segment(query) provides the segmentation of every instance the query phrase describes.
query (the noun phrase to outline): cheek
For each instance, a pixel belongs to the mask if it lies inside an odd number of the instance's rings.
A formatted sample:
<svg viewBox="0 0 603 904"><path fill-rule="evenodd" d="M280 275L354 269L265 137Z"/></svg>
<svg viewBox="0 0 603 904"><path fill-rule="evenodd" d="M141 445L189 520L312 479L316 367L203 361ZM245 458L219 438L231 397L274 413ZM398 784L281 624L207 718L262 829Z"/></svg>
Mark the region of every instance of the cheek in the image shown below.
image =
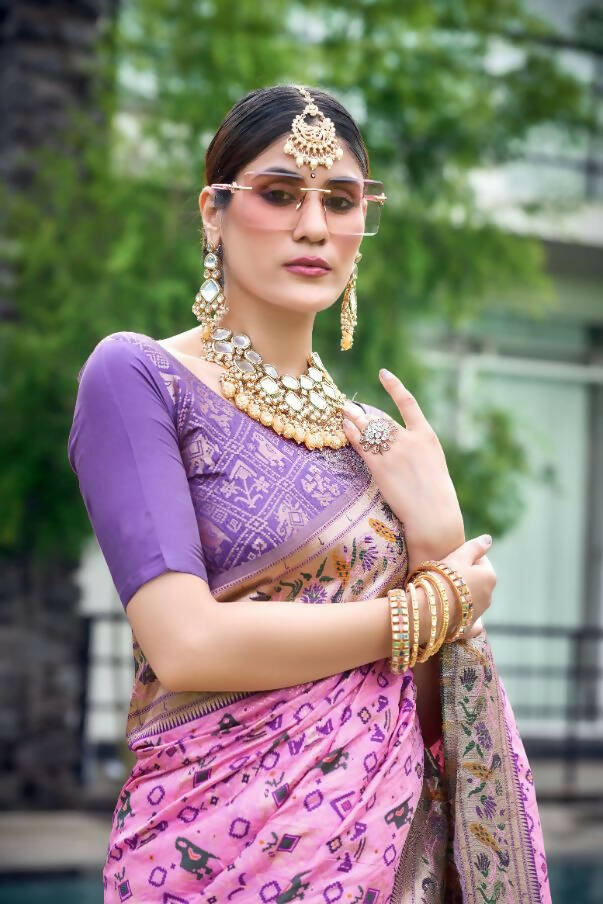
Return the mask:
<svg viewBox="0 0 603 904"><path fill-rule="evenodd" d="M343 291L352 274L354 266L354 260L361 243L362 237L345 237L339 236L336 240L338 254L337 258L340 262L337 277L340 284L341 291Z"/></svg>
<svg viewBox="0 0 603 904"><path fill-rule="evenodd" d="M258 232L247 232L243 234L232 230L227 237L228 244L227 263L228 269L240 283L256 286L258 282L265 281L267 275L274 260L274 250L270 248L270 243L267 237Z"/></svg>
<svg viewBox="0 0 603 904"><path fill-rule="evenodd" d="M346 260L349 261L349 270L353 265L354 258L360 247L363 237L364 236L338 236L337 239L338 246L342 260Z"/></svg>

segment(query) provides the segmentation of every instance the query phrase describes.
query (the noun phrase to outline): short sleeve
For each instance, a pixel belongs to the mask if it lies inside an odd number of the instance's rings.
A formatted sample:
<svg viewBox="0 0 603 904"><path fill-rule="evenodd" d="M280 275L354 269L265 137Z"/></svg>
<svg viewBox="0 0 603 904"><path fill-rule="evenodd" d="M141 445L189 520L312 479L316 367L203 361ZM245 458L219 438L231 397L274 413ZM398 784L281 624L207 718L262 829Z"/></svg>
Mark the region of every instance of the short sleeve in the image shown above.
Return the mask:
<svg viewBox="0 0 603 904"><path fill-rule="evenodd" d="M158 370L137 344L118 334L111 334L97 344L78 374L79 383L72 426L68 437L68 459L78 478L81 493L93 528L124 609L137 589L145 582L167 571L191 572L207 581L207 571L194 507L179 447L174 415L174 404Z"/></svg>

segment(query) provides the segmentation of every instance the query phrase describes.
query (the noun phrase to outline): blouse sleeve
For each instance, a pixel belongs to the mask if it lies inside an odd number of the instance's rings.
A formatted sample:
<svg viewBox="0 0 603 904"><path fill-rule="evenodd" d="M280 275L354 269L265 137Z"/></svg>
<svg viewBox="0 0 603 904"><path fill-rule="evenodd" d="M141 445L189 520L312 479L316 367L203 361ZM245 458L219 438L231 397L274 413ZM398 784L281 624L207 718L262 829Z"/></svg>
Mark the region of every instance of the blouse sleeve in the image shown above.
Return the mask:
<svg viewBox="0 0 603 904"><path fill-rule="evenodd" d="M78 478L80 489L90 520L124 609L140 585L166 571L193 573L207 581L207 572L196 516L180 451L174 417L174 404L157 370L138 345L113 333L98 343L78 374L79 385L68 443L68 460Z"/></svg>

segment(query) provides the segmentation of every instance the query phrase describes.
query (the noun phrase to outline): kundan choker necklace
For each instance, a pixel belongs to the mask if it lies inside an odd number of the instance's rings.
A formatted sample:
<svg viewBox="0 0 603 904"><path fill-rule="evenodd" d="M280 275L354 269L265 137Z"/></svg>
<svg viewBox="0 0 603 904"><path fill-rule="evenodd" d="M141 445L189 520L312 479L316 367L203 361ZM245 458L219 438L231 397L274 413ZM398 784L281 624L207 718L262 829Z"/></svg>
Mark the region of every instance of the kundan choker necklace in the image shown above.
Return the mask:
<svg viewBox="0 0 603 904"><path fill-rule="evenodd" d="M228 368L219 378L222 394L251 416L283 437L305 444L309 450L327 446L336 449L348 445L349 441L342 427L342 406L346 400L324 366L317 352L313 352L307 357L308 367L298 378L287 374L279 375L273 365L264 362L262 356L253 348L250 337L244 333L234 334L229 328L217 327L206 327L202 335L204 357L209 361L216 362Z"/></svg>

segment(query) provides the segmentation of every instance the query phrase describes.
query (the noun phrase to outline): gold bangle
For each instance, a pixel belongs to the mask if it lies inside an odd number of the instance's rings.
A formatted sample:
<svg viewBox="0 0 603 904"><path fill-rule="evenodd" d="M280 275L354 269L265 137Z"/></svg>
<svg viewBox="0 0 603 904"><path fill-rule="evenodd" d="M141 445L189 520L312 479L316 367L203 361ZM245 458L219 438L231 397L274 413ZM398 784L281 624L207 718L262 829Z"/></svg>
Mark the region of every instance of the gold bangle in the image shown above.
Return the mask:
<svg viewBox="0 0 603 904"><path fill-rule="evenodd" d="M401 673L405 672L409 669L410 655L410 636L408 600L405 590L401 588L399 604L401 615L401 630L402 650Z"/></svg>
<svg viewBox="0 0 603 904"><path fill-rule="evenodd" d="M407 599L405 590L401 588L388 589L387 595L390 605L390 612L392 628L392 653L389 664L391 671L395 674L401 674L407 670L410 656L409 624Z"/></svg>
<svg viewBox="0 0 603 904"><path fill-rule="evenodd" d="M400 621L398 603L395 593L388 591L387 595L390 607L392 650L389 662L390 670L395 674L399 674L400 664Z"/></svg>
<svg viewBox="0 0 603 904"><path fill-rule="evenodd" d="M430 656L434 655L439 651L445 640L449 622L449 604L447 591L444 583L434 570L422 572L423 577L434 585L438 593L440 599L442 615L442 622L439 634L430 652Z"/></svg>
<svg viewBox="0 0 603 904"><path fill-rule="evenodd" d="M423 650L419 647L419 654L416 661L420 663L426 662L430 655L436 637L437 615L436 596L431 584L421 575L415 582L416 586L421 586L425 591L429 604L431 617L430 632L429 639Z"/></svg>
<svg viewBox="0 0 603 904"><path fill-rule="evenodd" d="M439 572L449 579L453 586L461 608L461 620L458 628L451 637L446 637L444 643L451 643L459 639L463 634L472 621L474 609L470 591L462 576L454 569L445 563L440 561L429 560L420 563L414 570L407 580L411 580L415 575L429 569L434 570Z"/></svg>
<svg viewBox="0 0 603 904"><path fill-rule="evenodd" d="M420 620L418 598L415 585L411 583L407 588L410 594L413 614L413 632L411 651L411 655L409 665L410 668L414 667L417 661L420 631Z"/></svg>

